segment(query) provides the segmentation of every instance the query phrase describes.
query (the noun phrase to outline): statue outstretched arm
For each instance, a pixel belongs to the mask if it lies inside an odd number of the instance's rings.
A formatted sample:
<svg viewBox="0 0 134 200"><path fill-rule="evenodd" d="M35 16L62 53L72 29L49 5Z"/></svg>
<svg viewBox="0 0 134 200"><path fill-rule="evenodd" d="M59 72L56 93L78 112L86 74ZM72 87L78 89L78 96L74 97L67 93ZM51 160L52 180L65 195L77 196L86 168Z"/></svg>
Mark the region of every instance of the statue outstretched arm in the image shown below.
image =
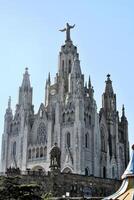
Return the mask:
<svg viewBox="0 0 134 200"><path fill-rule="evenodd" d="M58 30L62 32L66 31L66 28L60 30Z"/></svg>
<svg viewBox="0 0 134 200"><path fill-rule="evenodd" d="M75 23L73 26L69 25L71 27L69 28L74 28L75 27Z"/></svg>

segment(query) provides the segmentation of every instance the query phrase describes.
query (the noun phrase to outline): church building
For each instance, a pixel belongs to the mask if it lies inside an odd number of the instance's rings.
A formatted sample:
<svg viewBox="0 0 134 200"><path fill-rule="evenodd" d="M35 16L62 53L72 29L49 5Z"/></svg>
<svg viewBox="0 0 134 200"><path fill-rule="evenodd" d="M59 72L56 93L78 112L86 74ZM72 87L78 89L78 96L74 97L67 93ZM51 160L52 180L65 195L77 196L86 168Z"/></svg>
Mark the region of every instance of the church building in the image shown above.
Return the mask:
<svg viewBox="0 0 134 200"><path fill-rule="evenodd" d="M28 168L32 170L42 169L46 174L50 169L50 152L55 144L58 146L61 152L61 172L68 173L72 173L90 176L91 175L98 177L107 178L119 179L123 173L128 163L129 159L128 125L128 123L125 113L125 107L122 108L122 115L120 118L117 110L116 99L116 95L114 92L111 79L109 73L107 76L105 90L102 96L102 105L98 114L92 83L89 76L88 84L85 84L84 76L81 69L79 55L77 48L73 43L70 36L70 30L75 26L70 26L67 22L66 26L63 30L66 34L65 44L61 46L61 49L59 53L58 70L53 84L49 73L45 88L44 101L40 106L37 113L34 112L34 106L32 100L33 89L31 85L28 69L26 67L23 77L22 83L19 89L19 98L16 107L15 113L12 113L11 102L11 97L9 100L4 119L4 130L2 136L1 169L2 172L6 172L7 168L13 167L17 167L24 172Z"/></svg>

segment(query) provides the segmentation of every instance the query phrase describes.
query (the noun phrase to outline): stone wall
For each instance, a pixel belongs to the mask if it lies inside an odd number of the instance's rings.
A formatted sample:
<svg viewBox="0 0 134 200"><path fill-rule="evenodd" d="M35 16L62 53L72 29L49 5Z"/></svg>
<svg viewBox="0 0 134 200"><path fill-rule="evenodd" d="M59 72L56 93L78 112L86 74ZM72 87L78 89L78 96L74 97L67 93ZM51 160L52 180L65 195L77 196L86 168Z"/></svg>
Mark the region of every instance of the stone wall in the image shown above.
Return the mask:
<svg viewBox="0 0 134 200"><path fill-rule="evenodd" d="M28 184L35 183L40 186L42 195L43 193L52 193L53 196L57 197L61 197L67 193L68 192L71 197L84 197L82 196L88 197L92 197L90 196L97 197L104 197L109 195L113 193L120 187L121 183L120 181L111 179L104 179L92 176L87 176L75 174L68 174L56 172L49 172L48 175L43 174L43 172L33 171L29 171L19 175L19 180L17 175L11 174L3 177L3 180L5 177L5 179L13 175L15 180L21 184Z"/></svg>

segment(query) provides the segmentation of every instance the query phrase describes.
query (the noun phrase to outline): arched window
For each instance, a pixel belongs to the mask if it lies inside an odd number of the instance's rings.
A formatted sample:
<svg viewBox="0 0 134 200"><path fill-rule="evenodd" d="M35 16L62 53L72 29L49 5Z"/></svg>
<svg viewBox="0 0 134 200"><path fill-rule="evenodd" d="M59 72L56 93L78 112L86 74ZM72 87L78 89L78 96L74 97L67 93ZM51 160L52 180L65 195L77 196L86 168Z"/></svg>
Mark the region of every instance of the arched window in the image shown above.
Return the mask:
<svg viewBox="0 0 134 200"><path fill-rule="evenodd" d="M42 122L41 122L37 130L37 140L38 144L45 143L46 141L46 131L45 124Z"/></svg>
<svg viewBox="0 0 134 200"><path fill-rule="evenodd" d="M71 122L71 119L69 115L68 118L68 122Z"/></svg>
<svg viewBox="0 0 134 200"><path fill-rule="evenodd" d="M32 158L35 158L35 148L33 148L32 151Z"/></svg>
<svg viewBox="0 0 134 200"><path fill-rule="evenodd" d="M47 147L44 147L44 157L48 156L47 155Z"/></svg>
<svg viewBox="0 0 134 200"><path fill-rule="evenodd" d="M89 176L89 168L87 166L85 169L85 175L88 176Z"/></svg>
<svg viewBox="0 0 134 200"><path fill-rule="evenodd" d="M71 111L71 118L73 122L74 120L74 111Z"/></svg>
<svg viewBox="0 0 134 200"><path fill-rule="evenodd" d="M106 167L103 167L103 178L106 178Z"/></svg>
<svg viewBox="0 0 134 200"><path fill-rule="evenodd" d="M14 142L13 145L13 156L16 156L16 142Z"/></svg>
<svg viewBox="0 0 134 200"><path fill-rule="evenodd" d="M85 135L85 147L88 148L89 148L89 134L87 132Z"/></svg>
<svg viewBox="0 0 134 200"><path fill-rule="evenodd" d="M31 149L29 149L28 152L28 159L31 159Z"/></svg>
<svg viewBox="0 0 134 200"><path fill-rule="evenodd" d="M65 122L65 113L63 113L63 122Z"/></svg>
<svg viewBox="0 0 134 200"><path fill-rule="evenodd" d="M70 134L68 131L67 136L67 147L70 147L71 143Z"/></svg>
<svg viewBox="0 0 134 200"><path fill-rule="evenodd" d="M71 60L69 60L69 73L71 73Z"/></svg>
<svg viewBox="0 0 134 200"><path fill-rule="evenodd" d="M91 125L91 115L89 115L89 125Z"/></svg>
<svg viewBox="0 0 134 200"><path fill-rule="evenodd" d="M43 157L43 147L40 147L40 157Z"/></svg>
<svg viewBox="0 0 134 200"><path fill-rule="evenodd" d="M122 147L119 147L119 157L122 161L123 157L123 152Z"/></svg>
<svg viewBox="0 0 134 200"><path fill-rule="evenodd" d="M107 152L105 151L107 151L106 148L106 136L103 128L101 128L101 151Z"/></svg>
<svg viewBox="0 0 134 200"><path fill-rule="evenodd" d="M67 167L63 170L63 173L68 173L68 174L72 173L71 169Z"/></svg>
<svg viewBox="0 0 134 200"><path fill-rule="evenodd" d="M10 132L12 132L12 129L13 125L11 123L10 128Z"/></svg>
<svg viewBox="0 0 134 200"><path fill-rule="evenodd" d="M112 178L115 178L115 170L113 165L112 170Z"/></svg>
<svg viewBox="0 0 134 200"><path fill-rule="evenodd" d="M36 148L36 158L40 157L39 156L39 148Z"/></svg>

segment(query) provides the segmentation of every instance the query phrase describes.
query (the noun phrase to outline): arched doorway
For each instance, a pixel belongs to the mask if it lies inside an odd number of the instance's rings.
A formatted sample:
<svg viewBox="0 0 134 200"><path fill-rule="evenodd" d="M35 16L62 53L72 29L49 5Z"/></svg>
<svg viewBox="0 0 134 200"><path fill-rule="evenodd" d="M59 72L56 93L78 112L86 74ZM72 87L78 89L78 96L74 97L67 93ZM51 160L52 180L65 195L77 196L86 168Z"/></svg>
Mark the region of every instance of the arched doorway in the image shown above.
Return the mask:
<svg viewBox="0 0 134 200"><path fill-rule="evenodd" d="M72 173L72 170L68 167L67 167L61 172L66 173Z"/></svg>
<svg viewBox="0 0 134 200"><path fill-rule="evenodd" d="M32 169L32 171L40 171L45 172L44 168L42 166L38 165L36 167L35 165Z"/></svg>

